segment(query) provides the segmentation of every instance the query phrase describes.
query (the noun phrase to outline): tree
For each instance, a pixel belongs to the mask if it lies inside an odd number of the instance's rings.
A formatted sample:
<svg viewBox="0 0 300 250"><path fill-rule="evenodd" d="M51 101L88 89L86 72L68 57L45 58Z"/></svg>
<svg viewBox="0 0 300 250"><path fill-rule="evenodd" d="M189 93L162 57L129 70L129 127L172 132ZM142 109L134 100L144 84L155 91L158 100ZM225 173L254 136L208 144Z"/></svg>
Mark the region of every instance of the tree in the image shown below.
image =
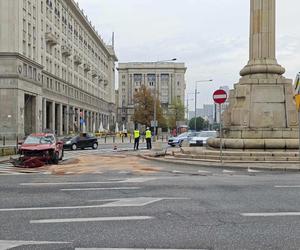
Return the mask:
<svg viewBox="0 0 300 250"><path fill-rule="evenodd" d="M197 117L196 120L197 125L196 130L199 131L204 129L208 129L209 127L209 122L204 120L202 117ZM192 118L189 123L189 125L190 129L195 130L195 118Z"/></svg>
<svg viewBox="0 0 300 250"><path fill-rule="evenodd" d="M174 99L171 105L170 111L168 115L168 124L170 128L176 128L176 122L179 121L184 121L185 117L185 109L184 105L180 99Z"/></svg>
<svg viewBox="0 0 300 250"><path fill-rule="evenodd" d="M151 126L151 122L154 118L154 97L150 89L148 88L144 85L142 85L140 89L135 93L134 98L135 107L134 112L133 118L132 118L135 123L137 123L148 126L149 127ZM162 111L159 99L156 102L156 116L158 123L159 126L164 123L164 118L162 112Z"/></svg>

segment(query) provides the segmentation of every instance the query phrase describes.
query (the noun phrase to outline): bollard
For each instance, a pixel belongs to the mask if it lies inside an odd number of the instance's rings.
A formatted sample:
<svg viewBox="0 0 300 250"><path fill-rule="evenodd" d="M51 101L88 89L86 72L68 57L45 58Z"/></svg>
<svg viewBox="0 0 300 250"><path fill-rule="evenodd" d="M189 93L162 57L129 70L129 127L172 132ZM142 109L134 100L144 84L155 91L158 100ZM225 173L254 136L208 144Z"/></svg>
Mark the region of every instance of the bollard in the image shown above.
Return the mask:
<svg viewBox="0 0 300 250"><path fill-rule="evenodd" d="M115 143L115 136L113 136L113 143Z"/></svg>
<svg viewBox="0 0 300 250"><path fill-rule="evenodd" d="M105 138L104 142L106 145L106 141L107 139L105 135L104 140Z"/></svg>
<svg viewBox="0 0 300 250"><path fill-rule="evenodd" d="M19 141L18 136L17 134L16 136L16 148L18 148Z"/></svg>
<svg viewBox="0 0 300 250"><path fill-rule="evenodd" d="M124 143L124 136L122 134L122 143Z"/></svg>
<svg viewBox="0 0 300 250"><path fill-rule="evenodd" d="M6 138L7 137L3 136L3 146L7 145L6 144Z"/></svg>
<svg viewBox="0 0 300 250"><path fill-rule="evenodd" d="M132 138L130 134L130 143L132 143Z"/></svg>

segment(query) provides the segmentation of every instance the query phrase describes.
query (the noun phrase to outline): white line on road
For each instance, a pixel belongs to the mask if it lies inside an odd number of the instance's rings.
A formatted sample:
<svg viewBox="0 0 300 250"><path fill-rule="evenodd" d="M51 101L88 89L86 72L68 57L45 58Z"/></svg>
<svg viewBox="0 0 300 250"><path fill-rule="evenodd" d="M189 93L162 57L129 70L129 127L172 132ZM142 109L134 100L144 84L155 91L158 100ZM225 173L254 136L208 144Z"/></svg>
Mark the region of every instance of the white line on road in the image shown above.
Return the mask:
<svg viewBox="0 0 300 250"><path fill-rule="evenodd" d="M204 249L198 249L200 248L194 249L167 249L163 248L165 249L159 248L161 249L154 248L156 249L152 248L75 248L75 250L206 250Z"/></svg>
<svg viewBox="0 0 300 250"><path fill-rule="evenodd" d="M126 198L117 200L106 204L102 205L102 207L139 207L149 205L149 204L163 200L163 198L144 197L141 197L137 198Z"/></svg>
<svg viewBox="0 0 300 250"><path fill-rule="evenodd" d="M226 173L235 173L235 171L229 170L224 170L221 172Z"/></svg>
<svg viewBox="0 0 300 250"><path fill-rule="evenodd" d="M153 180L155 180L158 178L130 178L128 179L127 179L119 181L112 181L94 182L72 182L50 183L20 183L21 186L47 186L64 185L80 185L99 184L105 184L124 183L141 183Z"/></svg>
<svg viewBox="0 0 300 250"><path fill-rule="evenodd" d="M8 208L0 209L0 212L4 212L19 211L31 211L48 210L59 210L76 209L85 209L96 208L100 208L104 205L90 205L86 206L78 206L60 207L38 207L20 208Z"/></svg>
<svg viewBox="0 0 300 250"><path fill-rule="evenodd" d="M0 250L5 250L21 246L26 245L34 245L51 244L71 244L71 242L47 242L29 241L16 241L0 240Z"/></svg>
<svg viewBox="0 0 300 250"><path fill-rule="evenodd" d="M285 216L300 216L300 212L272 212L268 213L241 213L242 216L249 217L268 217Z"/></svg>
<svg viewBox="0 0 300 250"><path fill-rule="evenodd" d="M247 172L252 173L259 173L262 171L251 169L252 168L248 168L247 171Z"/></svg>
<svg viewBox="0 0 300 250"><path fill-rule="evenodd" d="M30 223L33 224L38 224L57 223L63 223L82 222L87 222L106 221L122 221L141 220L146 220L153 219L153 217L147 216L126 216L122 217L104 217L86 218L76 218L58 219L54 219L36 220L31 220Z"/></svg>
<svg viewBox="0 0 300 250"><path fill-rule="evenodd" d="M211 172L203 170L198 170L198 173L211 173Z"/></svg>
<svg viewBox="0 0 300 250"><path fill-rule="evenodd" d="M59 189L62 191L88 191L101 190L99 191L104 190L136 190L141 188L139 187L114 187L110 188L85 188L69 189Z"/></svg>
<svg viewBox="0 0 300 250"><path fill-rule="evenodd" d="M289 185L283 186L278 185L274 187L277 188L300 188L300 185L293 185L287 186Z"/></svg>
<svg viewBox="0 0 300 250"><path fill-rule="evenodd" d="M162 198L144 197L140 197L138 198L132 198L116 199L102 200L98 200L88 201L91 202L108 202L110 203L99 205L75 206L57 207L38 207L16 208L4 208L0 209L0 212L24 211L30 211L51 210L58 210L79 209L86 209L97 208L118 207L138 207L147 205L158 201L165 200L184 200L188 198Z"/></svg>

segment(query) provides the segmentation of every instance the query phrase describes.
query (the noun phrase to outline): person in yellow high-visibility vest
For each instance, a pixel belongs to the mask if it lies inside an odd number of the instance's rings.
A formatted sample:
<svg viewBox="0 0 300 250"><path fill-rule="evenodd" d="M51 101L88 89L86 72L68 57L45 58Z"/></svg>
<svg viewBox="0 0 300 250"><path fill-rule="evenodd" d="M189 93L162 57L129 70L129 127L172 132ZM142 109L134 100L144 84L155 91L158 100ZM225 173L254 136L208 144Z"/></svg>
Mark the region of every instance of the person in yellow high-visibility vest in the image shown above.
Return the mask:
<svg viewBox="0 0 300 250"><path fill-rule="evenodd" d="M147 148L148 149L152 149L151 141L152 135L151 131L149 127L147 127L147 129L145 133Z"/></svg>
<svg viewBox="0 0 300 250"><path fill-rule="evenodd" d="M136 126L136 129L134 131L134 150L138 150L139 148L139 142L140 136L140 132L137 128Z"/></svg>

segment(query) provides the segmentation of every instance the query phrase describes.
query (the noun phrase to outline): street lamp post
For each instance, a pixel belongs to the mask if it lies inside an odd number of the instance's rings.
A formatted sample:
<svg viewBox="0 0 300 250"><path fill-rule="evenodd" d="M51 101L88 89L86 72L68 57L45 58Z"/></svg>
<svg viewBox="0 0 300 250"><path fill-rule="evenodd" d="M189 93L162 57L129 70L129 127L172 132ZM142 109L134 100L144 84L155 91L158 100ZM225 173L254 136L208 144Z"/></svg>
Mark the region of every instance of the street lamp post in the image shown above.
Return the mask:
<svg viewBox="0 0 300 250"><path fill-rule="evenodd" d="M195 131L197 131L197 126L196 128L197 122L196 118L197 120L197 83L210 82L214 81L211 79L208 80L200 80L195 82L195 109L194 120L195 118L194 122L195 126Z"/></svg>
<svg viewBox="0 0 300 250"><path fill-rule="evenodd" d="M193 95L195 93L187 93L186 96L186 110L187 114L186 115L187 121L189 121L189 101L194 101L194 99L190 98L189 99L189 95Z"/></svg>
<svg viewBox="0 0 300 250"><path fill-rule="evenodd" d="M166 60L156 61L155 64L155 82L154 99L154 110L153 121L153 125L154 129L153 134L154 141L155 141L156 135L156 128L158 124L157 119L157 109L156 105L157 101L156 102L157 98L157 79L156 74L157 64L159 63L172 61L176 61L178 59L176 58L171 58L173 59Z"/></svg>

